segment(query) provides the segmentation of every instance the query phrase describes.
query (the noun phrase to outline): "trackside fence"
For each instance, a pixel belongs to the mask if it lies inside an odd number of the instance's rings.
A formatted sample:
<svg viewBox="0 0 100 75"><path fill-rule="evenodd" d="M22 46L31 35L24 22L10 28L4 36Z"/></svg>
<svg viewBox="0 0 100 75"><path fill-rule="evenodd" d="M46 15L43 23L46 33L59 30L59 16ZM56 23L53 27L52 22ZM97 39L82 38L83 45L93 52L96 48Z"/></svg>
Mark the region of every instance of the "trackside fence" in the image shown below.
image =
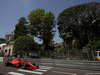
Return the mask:
<svg viewBox="0 0 100 75"><path fill-rule="evenodd" d="M39 65L49 66L56 67L69 68L82 69L95 70L100 70L100 61L90 61L76 60L69 60L55 59L39 59L25 58L21 58L21 59L26 61L29 62L34 62ZM4 58L4 62L9 58L6 58L8 57Z"/></svg>

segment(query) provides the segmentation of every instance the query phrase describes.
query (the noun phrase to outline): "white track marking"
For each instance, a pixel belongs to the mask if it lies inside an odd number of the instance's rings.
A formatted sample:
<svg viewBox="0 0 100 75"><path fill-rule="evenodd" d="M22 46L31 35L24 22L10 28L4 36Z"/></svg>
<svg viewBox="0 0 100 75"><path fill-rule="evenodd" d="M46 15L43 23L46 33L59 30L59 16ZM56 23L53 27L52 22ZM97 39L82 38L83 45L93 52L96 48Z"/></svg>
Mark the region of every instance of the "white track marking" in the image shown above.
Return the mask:
<svg viewBox="0 0 100 75"><path fill-rule="evenodd" d="M50 70L50 68L38 68L41 69L46 70Z"/></svg>
<svg viewBox="0 0 100 75"><path fill-rule="evenodd" d="M34 71L25 70L21 69L16 70L18 71L25 72L29 73L38 74L40 75L44 73L42 72L47 72L47 70L49 70L54 67L44 66L39 66L39 69L35 69ZM15 75L25 75L20 73L15 72L8 72L8 74ZM38 72L39 71L41 72Z"/></svg>
<svg viewBox="0 0 100 75"><path fill-rule="evenodd" d="M40 69L44 69L49 70L54 67L44 66L39 66Z"/></svg>
<svg viewBox="0 0 100 75"><path fill-rule="evenodd" d="M100 73L84 73L87 75L100 75Z"/></svg>
<svg viewBox="0 0 100 75"><path fill-rule="evenodd" d="M54 67L46 66L39 66L42 68L52 68Z"/></svg>
<svg viewBox="0 0 100 75"><path fill-rule="evenodd" d="M24 75L24 74L13 72L8 72L8 74L13 75Z"/></svg>
<svg viewBox="0 0 100 75"><path fill-rule="evenodd" d="M53 71L51 72L63 74L72 75L78 75L73 73L61 72L57 71Z"/></svg>
<svg viewBox="0 0 100 75"><path fill-rule="evenodd" d="M34 69L37 71L41 71L46 72L47 70L38 69Z"/></svg>
<svg viewBox="0 0 100 75"><path fill-rule="evenodd" d="M40 72L38 72L26 70L20 69L16 70L18 71L25 72L29 73L38 74L40 75L44 73Z"/></svg>

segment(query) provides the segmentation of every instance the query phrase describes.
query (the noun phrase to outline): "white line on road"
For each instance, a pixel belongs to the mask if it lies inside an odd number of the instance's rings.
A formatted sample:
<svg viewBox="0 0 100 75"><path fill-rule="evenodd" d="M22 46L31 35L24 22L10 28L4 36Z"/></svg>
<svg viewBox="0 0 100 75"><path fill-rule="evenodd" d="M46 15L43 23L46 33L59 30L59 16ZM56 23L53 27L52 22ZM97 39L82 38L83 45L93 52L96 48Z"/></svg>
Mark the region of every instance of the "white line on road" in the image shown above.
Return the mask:
<svg viewBox="0 0 100 75"><path fill-rule="evenodd" d="M15 75L24 75L24 74L13 72L8 72L8 74Z"/></svg>
<svg viewBox="0 0 100 75"><path fill-rule="evenodd" d="M91 75L100 75L100 73L86 73L84 74Z"/></svg>
<svg viewBox="0 0 100 75"><path fill-rule="evenodd" d="M26 70L18 69L17 71L25 72L29 73L38 74L40 75L44 73L40 72L38 72Z"/></svg>
<svg viewBox="0 0 100 75"><path fill-rule="evenodd" d="M47 70L35 69L37 71L41 71L46 72Z"/></svg>
<svg viewBox="0 0 100 75"><path fill-rule="evenodd" d="M46 66L39 66L42 68L52 68L54 67Z"/></svg>
<svg viewBox="0 0 100 75"><path fill-rule="evenodd" d="M50 70L50 68L38 68L41 69L46 70Z"/></svg>
<svg viewBox="0 0 100 75"><path fill-rule="evenodd" d="M72 75L78 75L73 73L61 72L57 71L53 71L51 72L63 74Z"/></svg>
<svg viewBox="0 0 100 75"><path fill-rule="evenodd" d="M49 70L54 67L45 66L41 66L38 68L43 69Z"/></svg>

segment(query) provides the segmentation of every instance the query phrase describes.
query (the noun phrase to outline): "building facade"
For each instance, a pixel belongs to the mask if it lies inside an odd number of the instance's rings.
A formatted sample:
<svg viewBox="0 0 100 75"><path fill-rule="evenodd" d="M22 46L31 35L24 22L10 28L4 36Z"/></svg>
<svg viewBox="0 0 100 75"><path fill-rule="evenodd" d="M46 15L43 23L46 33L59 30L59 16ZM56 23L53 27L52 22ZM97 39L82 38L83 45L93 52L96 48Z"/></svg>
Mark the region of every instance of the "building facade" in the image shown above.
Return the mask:
<svg viewBox="0 0 100 75"><path fill-rule="evenodd" d="M10 42L10 43L4 46L3 48L3 52L5 56L12 56L13 52L13 46L14 42Z"/></svg>
<svg viewBox="0 0 100 75"><path fill-rule="evenodd" d="M11 34L10 32L8 35L8 32L5 36L6 41L9 41L14 39L14 37L13 33Z"/></svg>

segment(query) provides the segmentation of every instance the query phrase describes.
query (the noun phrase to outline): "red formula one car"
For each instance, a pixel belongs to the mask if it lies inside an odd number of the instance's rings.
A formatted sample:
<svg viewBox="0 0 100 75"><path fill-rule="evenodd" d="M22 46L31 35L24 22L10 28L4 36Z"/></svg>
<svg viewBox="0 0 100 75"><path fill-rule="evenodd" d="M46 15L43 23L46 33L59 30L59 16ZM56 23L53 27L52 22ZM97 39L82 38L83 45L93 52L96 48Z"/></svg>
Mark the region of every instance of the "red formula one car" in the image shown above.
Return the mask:
<svg viewBox="0 0 100 75"><path fill-rule="evenodd" d="M9 59L5 62L5 66L9 66L12 65L10 66L22 67L24 69L38 69L40 67L35 64L36 63L31 64L30 62L25 62L24 60L18 59Z"/></svg>

